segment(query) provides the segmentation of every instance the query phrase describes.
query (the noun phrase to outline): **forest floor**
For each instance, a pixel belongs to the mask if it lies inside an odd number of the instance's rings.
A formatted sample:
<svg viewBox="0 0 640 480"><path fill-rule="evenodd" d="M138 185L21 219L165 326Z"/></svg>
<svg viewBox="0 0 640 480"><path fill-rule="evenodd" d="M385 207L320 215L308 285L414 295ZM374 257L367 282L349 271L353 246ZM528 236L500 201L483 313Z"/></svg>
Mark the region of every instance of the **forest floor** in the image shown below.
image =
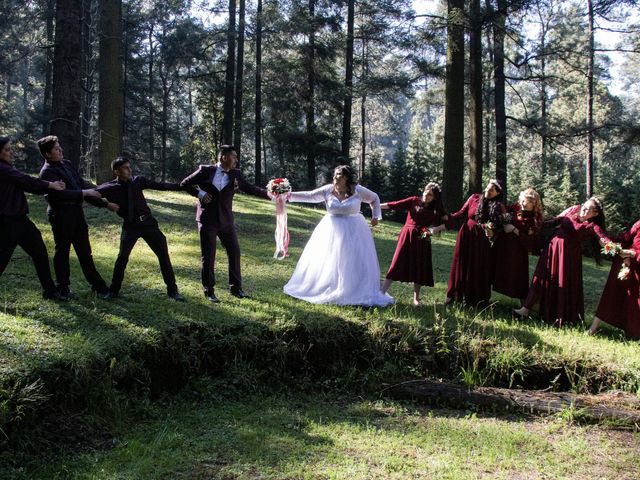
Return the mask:
<svg viewBox="0 0 640 480"><path fill-rule="evenodd" d="M639 478L639 436L634 430L581 422L575 408L542 417L513 413L488 412L470 404L467 408L449 409L380 397L381 384L419 378L445 379L471 386L540 389L587 394L621 391L637 395L640 391L640 349L638 343L606 325L598 336L586 336L584 326L559 330L538 321L514 319L510 311L518 302L496 294L490 307L481 311L459 306L444 308L443 303L455 236L450 232L432 240L436 287L424 290L422 307L411 306L411 285L394 284L389 292L398 300L390 309L370 309L304 304L281 293L322 211L290 205L291 257L281 263L273 259L274 206L240 194L235 203L242 255L243 287L252 298L239 301L226 292L226 256L220 247L217 260L220 305L210 305L202 295L199 280L199 250L192 199L182 193L145 192L166 236L179 287L188 301L178 304L167 298L154 254L140 241L131 256L121 298L108 303L91 293L72 254L72 301L64 303L43 302L31 264L24 252L18 251L0 281L0 469L2 478L587 478ZM97 267L108 280L118 249L120 219L104 210L86 209ZM586 318L591 318L609 269L585 258L584 271ZM391 260L400 224L384 222L373 230L383 274ZM54 247L42 200L30 198L32 217L42 231L51 254Z"/></svg>

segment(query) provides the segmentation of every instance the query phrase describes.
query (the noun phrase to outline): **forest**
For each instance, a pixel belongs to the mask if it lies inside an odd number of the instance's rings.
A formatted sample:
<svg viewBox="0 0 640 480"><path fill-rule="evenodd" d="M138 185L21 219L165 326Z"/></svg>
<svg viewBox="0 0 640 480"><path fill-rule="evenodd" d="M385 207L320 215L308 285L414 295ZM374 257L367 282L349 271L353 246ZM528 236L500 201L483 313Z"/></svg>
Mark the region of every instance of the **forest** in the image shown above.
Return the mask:
<svg viewBox="0 0 640 480"><path fill-rule="evenodd" d="M529 185L540 190L548 215L595 194L603 200L610 229L624 229L640 216L638 177L640 173L640 89L635 79L640 71L640 19L636 0L453 0L434 2L402 0L193 0L2 0L0 39L0 134L13 137L17 167L36 173L42 162L34 140L47 133L58 135L66 157L99 183L112 179L109 163L120 154L132 159L136 171L164 179L180 179L197 165L212 162L221 144L234 144L240 153L240 167L255 184L262 185L275 176L287 176L296 190L312 188L327 182L333 166L346 163L355 166L362 183L379 193L384 202L418 193L428 181L442 182L446 209L457 209L469 193L480 191L487 180L496 177L506 185L509 201Z"/></svg>

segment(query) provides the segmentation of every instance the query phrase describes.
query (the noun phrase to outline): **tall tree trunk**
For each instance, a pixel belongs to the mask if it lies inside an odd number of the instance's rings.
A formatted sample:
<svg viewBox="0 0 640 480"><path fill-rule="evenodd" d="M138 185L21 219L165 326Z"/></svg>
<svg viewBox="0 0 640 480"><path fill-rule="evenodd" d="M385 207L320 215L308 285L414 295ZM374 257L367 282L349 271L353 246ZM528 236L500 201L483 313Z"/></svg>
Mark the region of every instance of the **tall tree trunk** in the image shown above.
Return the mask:
<svg viewBox="0 0 640 480"><path fill-rule="evenodd" d="M154 26L151 22L148 32L148 46L149 50L148 61L148 125L149 128L148 133L148 161L150 165L153 165L155 161L155 143L154 139L155 133L155 115L153 102L154 96L154 64L155 56L154 33Z"/></svg>
<svg viewBox="0 0 640 480"><path fill-rule="evenodd" d="M492 69L487 69L484 75L485 88L491 90L491 95L485 95L484 100L484 129L483 142L484 146L483 163L483 170L488 171L490 168L492 157L491 153L492 141L494 137L492 133L493 117L493 106L494 108L492 93L493 95L492 85L493 73ZM491 32L487 30L486 35L486 51L488 55L488 62L493 66L493 44ZM487 0L486 3L487 14L490 18L493 14L493 9L491 5L491 0Z"/></svg>
<svg viewBox="0 0 640 480"><path fill-rule="evenodd" d="M83 0L83 18L82 22L83 34L82 54L83 68L83 76L84 82L82 108L81 123L81 155L85 160L89 152L91 143L90 138L90 131L92 110L94 82L92 58L93 58L93 50L92 46L93 40L93 29L90 0Z"/></svg>
<svg viewBox="0 0 640 480"><path fill-rule="evenodd" d="M587 134L588 148L586 164L586 193L588 199L593 195L593 190L594 174L593 170L594 166L593 149L594 138L593 131L593 117L594 83L594 17L593 0L587 0L588 8L588 33L589 37L587 77L588 86L587 109Z"/></svg>
<svg viewBox="0 0 640 480"><path fill-rule="evenodd" d="M507 147L506 124L505 93L504 54L504 44L507 8L506 0L498 0L497 4L498 6L493 27L494 45L494 74L495 96L494 94L495 108L496 142L496 178L502 183L503 187L502 193L506 199L507 196Z"/></svg>
<svg viewBox="0 0 640 480"><path fill-rule="evenodd" d="M548 120L547 115L548 100L546 70L546 62L547 44L546 39L548 31L548 24L547 19L543 18L541 10L538 11L541 24L540 40L541 62L541 69L540 74L541 78L540 87L540 132L541 140L540 167L541 177L546 179L548 150L547 127Z"/></svg>
<svg viewBox="0 0 640 480"><path fill-rule="evenodd" d="M255 76L255 152L254 175L256 185L262 185L262 130L262 38L262 0L258 0L256 16L256 36L255 69L256 69Z"/></svg>
<svg viewBox="0 0 640 480"><path fill-rule="evenodd" d="M235 107L234 130L234 144L238 158L238 165L240 165L241 160L241 145L242 133L243 111L243 85L244 63L244 47L245 25L245 0L239 0L238 40L237 57L237 71L235 89Z"/></svg>
<svg viewBox="0 0 640 480"><path fill-rule="evenodd" d="M161 125L161 141L160 150L161 176L162 182L166 182L167 172L167 150L168 128L169 102L169 98L172 85L169 84L166 71L163 76L161 73L163 95L162 96Z"/></svg>
<svg viewBox="0 0 640 480"><path fill-rule="evenodd" d="M308 6L311 25L310 27L309 40L304 61L307 74L307 96L305 108L306 134L308 140L307 147L306 161L307 165L307 188L312 189L316 187L315 144L315 47L315 4L316 0L309 0Z"/></svg>
<svg viewBox="0 0 640 480"><path fill-rule="evenodd" d="M464 160L464 41L464 0L448 0L447 45L447 56L445 102L444 163L443 168L443 200L447 209L455 211L462 203Z"/></svg>
<svg viewBox="0 0 640 480"><path fill-rule="evenodd" d="M482 23L480 15L480 0L471 0L470 4L469 61L470 91L470 146L469 177L469 193L479 192L482 188L483 160L483 87L482 58Z"/></svg>
<svg viewBox="0 0 640 480"><path fill-rule="evenodd" d="M128 62L129 54L128 29L127 22L121 22L121 28L124 28L121 32L122 64L122 114L121 112L122 123L121 127L122 143L121 148L127 148L124 143L127 138L126 132L127 130L127 103L128 81ZM127 1L127 13L126 18L129 19L129 11L130 5Z"/></svg>
<svg viewBox="0 0 640 480"><path fill-rule="evenodd" d="M236 0L229 0L229 12L227 38L227 53L225 83L225 91L223 116L222 136L223 144L228 145L233 145L234 109L235 81L235 58L236 26L235 22L236 12Z"/></svg>
<svg viewBox="0 0 640 480"><path fill-rule="evenodd" d="M45 56L45 80L43 104L43 116L42 133L44 137L50 130L51 113L53 67L54 55L54 26L55 10L56 0L47 0L46 7L46 30L47 46Z"/></svg>
<svg viewBox="0 0 640 480"><path fill-rule="evenodd" d="M58 136L66 157L77 167L79 162L81 141L80 117L82 110L82 27L81 19L82 11L82 0L57 0L56 7L56 19L53 76L52 109L52 118L50 133Z"/></svg>
<svg viewBox="0 0 640 480"><path fill-rule="evenodd" d="M105 182L114 176L110 166L111 161L121 153L122 139L122 100L123 96L122 87L121 30L121 0L100 0L100 37L98 69L99 73L99 129L100 133L98 163L96 170L97 182Z"/></svg>
<svg viewBox="0 0 640 480"><path fill-rule="evenodd" d="M345 68L345 93L343 117L342 140L341 146L343 161L350 164L351 121L353 96L353 68L354 46L355 1L356 0L348 0L347 29L346 47Z"/></svg>
<svg viewBox="0 0 640 480"><path fill-rule="evenodd" d="M366 169L366 149L367 145L366 140L366 100L367 98L366 89L363 89L361 101L361 146L360 144L361 150L359 169L358 175L361 179ZM366 39L363 39L362 44L362 77L361 82L366 83L368 72L368 56L367 43Z"/></svg>

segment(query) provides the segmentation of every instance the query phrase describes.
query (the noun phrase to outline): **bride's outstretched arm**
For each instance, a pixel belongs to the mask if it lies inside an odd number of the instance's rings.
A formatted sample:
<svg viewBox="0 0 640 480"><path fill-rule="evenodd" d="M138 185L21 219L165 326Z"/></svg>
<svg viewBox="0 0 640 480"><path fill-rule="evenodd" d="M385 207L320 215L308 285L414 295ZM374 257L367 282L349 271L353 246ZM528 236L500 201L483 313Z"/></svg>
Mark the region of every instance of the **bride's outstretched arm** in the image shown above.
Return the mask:
<svg viewBox="0 0 640 480"><path fill-rule="evenodd" d="M374 192L360 185L357 185L358 192L363 201L369 204L372 210L372 219L382 220L381 206L379 196Z"/></svg>
<svg viewBox="0 0 640 480"><path fill-rule="evenodd" d="M308 191L290 192L289 202L314 203L325 202L327 194L331 191L333 185L325 185L314 190Z"/></svg>

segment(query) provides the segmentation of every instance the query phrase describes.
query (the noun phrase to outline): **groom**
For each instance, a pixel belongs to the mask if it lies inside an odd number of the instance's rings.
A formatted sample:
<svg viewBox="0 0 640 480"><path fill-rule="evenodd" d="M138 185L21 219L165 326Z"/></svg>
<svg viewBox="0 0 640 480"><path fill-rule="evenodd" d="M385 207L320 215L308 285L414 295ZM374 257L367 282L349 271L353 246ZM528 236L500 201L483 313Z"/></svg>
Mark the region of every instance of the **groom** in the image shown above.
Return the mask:
<svg viewBox="0 0 640 480"><path fill-rule="evenodd" d="M227 253L229 265L229 282L231 294L239 298L247 297L242 288L240 265L240 250L232 208L232 203L236 188L244 192L262 198L269 199L266 190L252 185L245 180L240 170L236 168L237 160L237 154L233 145L222 145L219 160L215 165L202 165L194 172L183 180L180 185L184 187L195 185L199 187L200 191L196 214L200 239L201 253L201 277L205 298L214 303L220 302L214 293L215 277L214 271L216 250L216 239L219 238Z"/></svg>

